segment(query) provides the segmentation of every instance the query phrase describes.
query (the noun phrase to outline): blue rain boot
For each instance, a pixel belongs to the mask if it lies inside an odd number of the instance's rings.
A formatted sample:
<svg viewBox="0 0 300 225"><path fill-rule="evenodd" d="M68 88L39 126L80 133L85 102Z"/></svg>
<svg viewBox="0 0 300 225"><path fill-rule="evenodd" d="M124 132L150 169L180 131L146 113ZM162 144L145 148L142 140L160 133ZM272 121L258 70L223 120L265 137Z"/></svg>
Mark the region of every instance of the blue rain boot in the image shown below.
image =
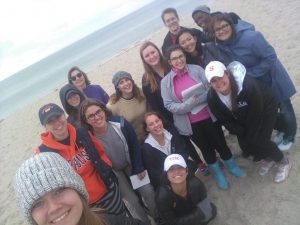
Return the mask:
<svg viewBox="0 0 300 225"><path fill-rule="evenodd" d="M229 158L231 159L225 160L224 159L224 163L227 168L230 172L231 173L235 176L238 177L245 177L246 175L246 174L234 161L233 157Z"/></svg>
<svg viewBox="0 0 300 225"><path fill-rule="evenodd" d="M218 160L216 163L212 164L208 164L209 169L213 174L217 183L218 187L225 190L229 188L229 185L227 180L223 172L220 167Z"/></svg>

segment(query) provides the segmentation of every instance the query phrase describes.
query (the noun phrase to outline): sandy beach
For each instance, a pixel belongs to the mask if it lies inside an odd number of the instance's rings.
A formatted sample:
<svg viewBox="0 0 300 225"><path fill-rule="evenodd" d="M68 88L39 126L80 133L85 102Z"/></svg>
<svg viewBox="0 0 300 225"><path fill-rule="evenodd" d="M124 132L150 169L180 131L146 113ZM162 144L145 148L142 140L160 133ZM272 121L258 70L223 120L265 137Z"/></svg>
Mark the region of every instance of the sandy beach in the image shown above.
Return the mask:
<svg viewBox="0 0 300 225"><path fill-rule="evenodd" d="M259 165L240 157L240 150L234 136L226 135L227 141L237 158L237 162L246 170L247 174L246 178L238 179L226 173L231 185L230 189L226 191L219 190L211 176L203 178L207 188L209 196L218 208L218 216L210 225L300 225L300 175L299 131L295 143L288 156L293 162L293 167L288 180L280 184L275 184L273 180L274 170L262 178L258 173ZM300 69L300 47L299 43L300 25L300 0L230 0L222 1L218 0L208 4L213 11L235 12L243 19L254 24L257 30L261 32L276 50L279 58L288 71L295 85L298 92L292 99L298 123L298 131L300 122L300 94L300 77L298 77ZM39 135L43 128L40 124L37 111L44 103L53 102L60 104L57 89L49 94L24 107L4 120L0 122L0 149L3 154L0 160L2 171L0 181L0 225L9 225L26 224L17 207L15 202L13 186L16 168L26 159L33 155L33 151L40 143ZM132 47L123 51L103 64L98 66L88 73L90 80L94 83L100 84L108 93L113 93L113 86L111 82L112 75L119 70L124 70L130 72L137 84L141 86L141 78L143 70L139 53L140 41ZM160 47L167 30L163 25L161 29L148 38ZM190 15L181 15L181 25L188 27L197 27Z"/></svg>

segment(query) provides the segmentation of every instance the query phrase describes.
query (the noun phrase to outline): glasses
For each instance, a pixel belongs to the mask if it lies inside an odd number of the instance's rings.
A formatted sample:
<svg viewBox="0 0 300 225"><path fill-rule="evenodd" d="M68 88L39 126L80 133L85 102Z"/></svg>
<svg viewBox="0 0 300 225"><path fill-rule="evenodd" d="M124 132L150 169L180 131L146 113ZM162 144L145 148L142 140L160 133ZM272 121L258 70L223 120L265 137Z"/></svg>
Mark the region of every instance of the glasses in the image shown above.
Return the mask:
<svg viewBox="0 0 300 225"><path fill-rule="evenodd" d="M87 116L87 119L91 121L95 120L96 116L100 116L103 111L102 109L98 109L94 114L91 114Z"/></svg>
<svg viewBox="0 0 300 225"><path fill-rule="evenodd" d="M183 55L184 54L180 55L177 57L170 58L170 61L175 62L179 60L182 60L186 57Z"/></svg>
<svg viewBox="0 0 300 225"><path fill-rule="evenodd" d="M77 73L75 76L71 76L70 79L70 80L74 81L82 77L83 74L81 72Z"/></svg>
<svg viewBox="0 0 300 225"><path fill-rule="evenodd" d="M214 33L215 31L215 34L219 34L223 31L225 31L229 29L230 25L231 24L226 23L228 24L225 24L222 26L216 29L215 29Z"/></svg>

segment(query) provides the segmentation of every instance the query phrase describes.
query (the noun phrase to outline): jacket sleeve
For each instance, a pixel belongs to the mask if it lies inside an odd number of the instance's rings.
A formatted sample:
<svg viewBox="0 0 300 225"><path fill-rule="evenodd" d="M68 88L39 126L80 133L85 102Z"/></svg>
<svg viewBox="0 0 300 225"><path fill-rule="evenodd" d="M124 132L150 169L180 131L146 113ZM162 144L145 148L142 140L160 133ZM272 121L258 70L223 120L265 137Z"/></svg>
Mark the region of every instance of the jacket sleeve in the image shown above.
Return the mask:
<svg viewBox="0 0 300 225"><path fill-rule="evenodd" d="M126 139L129 150L130 157L132 165L132 174L137 174L144 171L145 170L142 159L141 147L136 134L133 127L132 126L126 119L122 118L123 122L121 122L121 126L122 131L125 138ZM124 124L122 124L123 123L124 121Z"/></svg>
<svg viewBox="0 0 300 225"><path fill-rule="evenodd" d="M97 151L102 160L105 161L111 168L112 164L111 161L109 159L106 154L102 145L99 140L97 140L89 131L89 135L91 139L94 144Z"/></svg>
<svg viewBox="0 0 300 225"><path fill-rule="evenodd" d="M276 53L274 49L267 41L263 36L261 33L253 31L256 35L251 40L252 44L251 46L252 54L259 59L261 60L258 64L251 67L247 67L247 73L252 77L256 77L254 78L260 77L266 75L270 73L271 69L275 64L277 57Z"/></svg>
<svg viewBox="0 0 300 225"><path fill-rule="evenodd" d="M164 78L161 83L161 93L163 100L165 108L169 111L174 114L185 114L191 111L193 107L197 105L199 103L194 101L193 100L192 98L191 98L184 102L179 102L179 100L177 99L173 99L176 97L174 96L173 96L171 88L166 84L167 80L167 79Z"/></svg>
<svg viewBox="0 0 300 225"><path fill-rule="evenodd" d="M247 114L246 123L246 131L245 135L246 140L250 143L256 143L258 140L258 130L261 129L263 117L264 105L263 98L261 97L263 94L259 88L256 87L258 86L254 84L256 83L251 83L253 84L247 86L248 91L247 92L247 97L249 104L249 109Z"/></svg>
<svg viewBox="0 0 300 225"><path fill-rule="evenodd" d="M156 154L154 153L153 152L153 147L148 144L149 143L144 143L142 149L142 156L144 165L148 172L151 183L155 188L159 185L160 181L160 176L162 173L163 172L159 165L160 159L158 159Z"/></svg>
<svg viewBox="0 0 300 225"><path fill-rule="evenodd" d="M102 97L103 103L106 105L107 104L109 100L109 96L105 90L99 85L99 88L100 94Z"/></svg>

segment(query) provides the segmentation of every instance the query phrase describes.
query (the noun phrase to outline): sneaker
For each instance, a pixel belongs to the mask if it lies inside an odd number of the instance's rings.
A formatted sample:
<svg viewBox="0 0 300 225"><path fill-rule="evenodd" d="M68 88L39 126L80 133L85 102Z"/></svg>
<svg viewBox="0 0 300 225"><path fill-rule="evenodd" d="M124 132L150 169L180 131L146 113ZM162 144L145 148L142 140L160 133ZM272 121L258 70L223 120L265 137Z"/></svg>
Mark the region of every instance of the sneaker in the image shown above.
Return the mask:
<svg viewBox="0 0 300 225"><path fill-rule="evenodd" d="M286 151L290 150L290 149L293 144L293 142L287 139L283 139L283 140L278 146L278 148L282 151Z"/></svg>
<svg viewBox="0 0 300 225"><path fill-rule="evenodd" d="M272 140L276 145L279 145L283 140L284 133L279 131L278 130Z"/></svg>
<svg viewBox="0 0 300 225"><path fill-rule="evenodd" d="M278 183L285 181L288 177L290 171L292 167L292 162L288 160L287 159L287 163L281 163L278 167L274 180L277 184Z"/></svg>
<svg viewBox="0 0 300 225"><path fill-rule="evenodd" d="M206 164L201 162L201 163L198 164L198 168L201 173L206 176L207 174L208 176L209 172L208 168Z"/></svg>
<svg viewBox="0 0 300 225"><path fill-rule="evenodd" d="M276 163L273 161L264 161L262 165L259 170L259 174L262 176L266 175L274 165Z"/></svg>

